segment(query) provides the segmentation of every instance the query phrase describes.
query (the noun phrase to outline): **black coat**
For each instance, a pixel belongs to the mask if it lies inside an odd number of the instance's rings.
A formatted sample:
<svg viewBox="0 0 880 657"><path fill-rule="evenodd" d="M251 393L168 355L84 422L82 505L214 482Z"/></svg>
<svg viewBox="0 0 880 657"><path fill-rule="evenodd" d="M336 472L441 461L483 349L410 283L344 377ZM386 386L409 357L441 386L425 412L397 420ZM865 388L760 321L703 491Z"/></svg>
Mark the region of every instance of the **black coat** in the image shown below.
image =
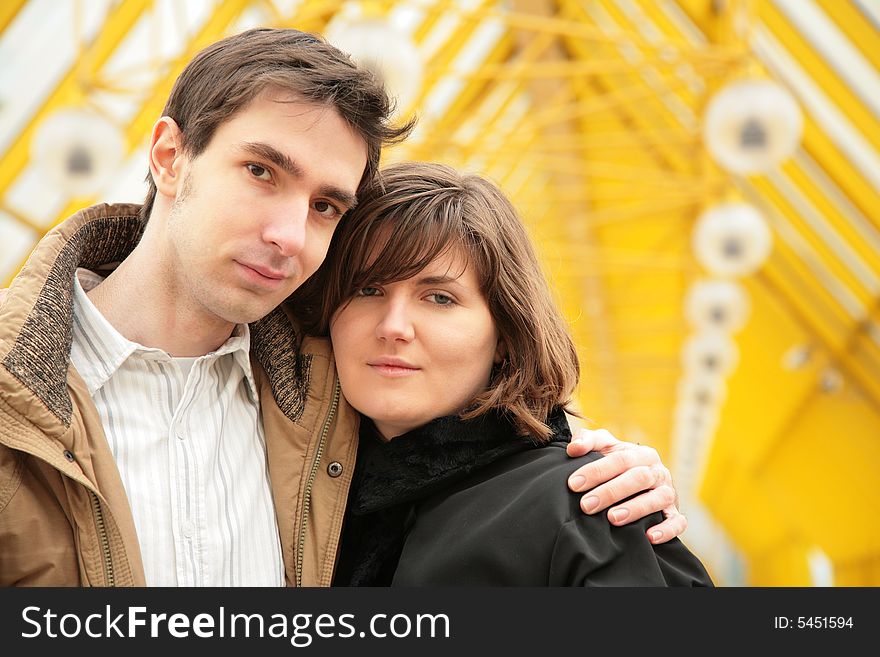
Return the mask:
<svg viewBox="0 0 880 657"><path fill-rule="evenodd" d="M595 454L572 460L564 451L571 432L561 410L547 421L554 431L550 444L540 445L516 436L510 424L494 413L464 422L455 417L444 417L386 443L378 441L365 420L351 491L334 585L402 586L713 586L701 562L677 539L655 546L646 539L647 529L663 520L659 513L622 527L611 526L603 512L589 517L579 507L580 494L574 494L567 488L567 479L576 468L602 456Z"/></svg>

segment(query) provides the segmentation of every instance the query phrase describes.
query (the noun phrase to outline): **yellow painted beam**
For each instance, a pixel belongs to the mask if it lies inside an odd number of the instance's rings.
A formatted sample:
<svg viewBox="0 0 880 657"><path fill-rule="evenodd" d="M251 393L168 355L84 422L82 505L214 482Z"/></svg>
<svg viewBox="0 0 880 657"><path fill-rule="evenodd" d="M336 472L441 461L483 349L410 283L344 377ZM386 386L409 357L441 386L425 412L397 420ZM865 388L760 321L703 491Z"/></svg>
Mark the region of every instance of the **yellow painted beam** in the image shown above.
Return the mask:
<svg viewBox="0 0 880 657"><path fill-rule="evenodd" d="M849 119L866 143L876 150L880 150L880 118L876 117L862 102L849 86L813 46L788 20L772 2L762 2L755 5L758 9L757 15L822 90L829 100L835 104Z"/></svg>
<svg viewBox="0 0 880 657"><path fill-rule="evenodd" d="M73 64L68 72L42 105L33 115L30 123L18 136L0 157L0 199L6 191L28 163L30 145L37 126L52 112L68 104L75 104L81 99L85 91L82 86L82 80L94 77L124 39L130 29L153 2L150 0L126 0L117 4L109 13L101 30L99 30L95 39L83 52L79 60Z"/></svg>
<svg viewBox="0 0 880 657"><path fill-rule="evenodd" d="M805 119L802 146L823 168L828 175L840 189L876 227L880 227L880 191L868 182L862 173L836 145L824 131L807 115Z"/></svg>
<svg viewBox="0 0 880 657"><path fill-rule="evenodd" d="M27 0L4 0L4 2L0 3L0 36L12 22L18 14L22 7L26 4Z"/></svg>
<svg viewBox="0 0 880 657"><path fill-rule="evenodd" d="M849 39L851 43L876 69L880 69L880 30L869 22L852 0L814 0L822 9L825 13Z"/></svg>
<svg viewBox="0 0 880 657"><path fill-rule="evenodd" d="M794 161L790 161L782 166L781 170L788 175L793 183L806 198L817 210L839 236L851 247L874 274L880 277L880 251L872 243L868 243L865 236L856 226L856 219L847 208L841 207L830 199L824 187L818 183L812 176Z"/></svg>
<svg viewBox="0 0 880 657"><path fill-rule="evenodd" d="M437 117L429 126L425 117L420 120L424 128L422 141L411 140L401 145L395 153L401 157L421 160L438 159L438 151L442 154L448 147L442 142L453 132L461 113L470 110L474 101L484 90L486 83L475 81L465 85L441 117ZM438 50L430 65L429 74L422 87L422 92L415 102L416 107L422 106L430 93L445 77L452 68L453 63L479 26L479 22L471 20L462 20L461 24ZM501 38L486 58L489 63L501 61L507 57L511 50L512 45L509 35ZM489 0L482 0L483 4Z"/></svg>
<svg viewBox="0 0 880 657"><path fill-rule="evenodd" d="M816 232L807 220L802 216L798 207L793 205L780 189L765 178L756 177L750 181L753 187L769 205L773 207L781 218L799 234L802 239L810 248L810 257L815 267L821 270L822 276L834 280L843 287L864 306L870 304L874 292L867 287L850 267L848 262L841 259L831 248L822 234ZM814 275L810 277L816 285L823 286L823 281Z"/></svg>

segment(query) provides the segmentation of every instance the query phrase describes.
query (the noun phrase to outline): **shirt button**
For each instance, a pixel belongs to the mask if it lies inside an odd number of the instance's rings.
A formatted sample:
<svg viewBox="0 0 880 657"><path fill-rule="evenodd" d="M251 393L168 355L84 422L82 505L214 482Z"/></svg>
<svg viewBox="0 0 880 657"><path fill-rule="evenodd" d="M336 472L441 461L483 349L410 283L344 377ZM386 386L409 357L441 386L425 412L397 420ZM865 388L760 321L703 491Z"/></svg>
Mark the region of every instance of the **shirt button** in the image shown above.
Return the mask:
<svg viewBox="0 0 880 657"><path fill-rule="evenodd" d="M66 460L70 462L74 462L75 458L72 452L68 450L64 450L63 454Z"/></svg>
<svg viewBox="0 0 880 657"><path fill-rule="evenodd" d="M339 477L343 473L343 468L342 464L337 461L333 461L327 466L327 471L330 477L335 478Z"/></svg>
<svg viewBox="0 0 880 657"><path fill-rule="evenodd" d="M185 521L182 526L182 532L184 537L188 539L192 538L194 531L194 524L190 521Z"/></svg>
<svg viewBox="0 0 880 657"><path fill-rule="evenodd" d="M182 441L184 440L186 436L184 431L183 429L179 427L175 429L175 434L178 439Z"/></svg>

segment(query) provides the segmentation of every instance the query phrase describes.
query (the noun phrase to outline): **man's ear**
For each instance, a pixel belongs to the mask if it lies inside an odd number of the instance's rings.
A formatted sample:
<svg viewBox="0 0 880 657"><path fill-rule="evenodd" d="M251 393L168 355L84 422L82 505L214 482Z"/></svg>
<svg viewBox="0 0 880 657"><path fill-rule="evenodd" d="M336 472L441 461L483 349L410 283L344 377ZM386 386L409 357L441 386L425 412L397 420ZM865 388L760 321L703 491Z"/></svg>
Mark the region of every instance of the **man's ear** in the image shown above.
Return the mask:
<svg viewBox="0 0 880 657"><path fill-rule="evenodd" d="M182 140L182 133L176 122L171 117L163 116L154 125L151 136L149 155L149 163L151 175L159 193L171 199L176 198L182 181L182 173L181 169L183 161Z"/></svg>
<svg viewBox="0 0 880 657"><path fill-rule="evenodd" d="M499 365L505 361L508 355L508 351L506 343L504 338L499 337L493 361L495 365Z"/></svg>

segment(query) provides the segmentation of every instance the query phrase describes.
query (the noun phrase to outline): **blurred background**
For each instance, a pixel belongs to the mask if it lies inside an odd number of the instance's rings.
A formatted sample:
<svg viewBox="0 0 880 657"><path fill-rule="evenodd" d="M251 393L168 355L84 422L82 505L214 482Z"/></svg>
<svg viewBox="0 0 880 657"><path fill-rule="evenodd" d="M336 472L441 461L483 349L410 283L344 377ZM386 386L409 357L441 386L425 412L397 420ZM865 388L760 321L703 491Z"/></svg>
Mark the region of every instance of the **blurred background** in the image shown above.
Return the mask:
<svg viewBox="0 0 880 657"><path fill-rule="evenodd" d="M322 0L3 0L0 4L0 283L7 286L39 238L56 223L89 203L143 200L147 138L178 73L196 51L223 36L262 24L318 32L381 75L398 99L399 117L420 116L411 140L386 152L383 160L436 160L489 176L513 198L533 236L579 347L583 374L576 401L589 426L608 428L620 438L654 446L671 469L690 525L683 539L703 559L719 586L872 586L880 584L880 59L880 2L876 0L407 0L381 2Z"/></svg>

